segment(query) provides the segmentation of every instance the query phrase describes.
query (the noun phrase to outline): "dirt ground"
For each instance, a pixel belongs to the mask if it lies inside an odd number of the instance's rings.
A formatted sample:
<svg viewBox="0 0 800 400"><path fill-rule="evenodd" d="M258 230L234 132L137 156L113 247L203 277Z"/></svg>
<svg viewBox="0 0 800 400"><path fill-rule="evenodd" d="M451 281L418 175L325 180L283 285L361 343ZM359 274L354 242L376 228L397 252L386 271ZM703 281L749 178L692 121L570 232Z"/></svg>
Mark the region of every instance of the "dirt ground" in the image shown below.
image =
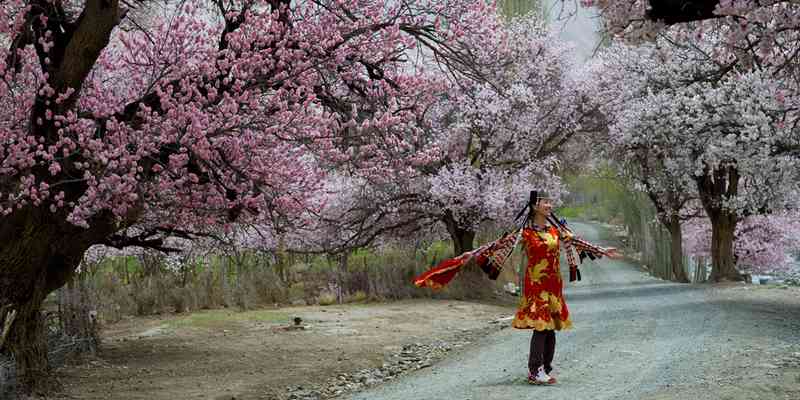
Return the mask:
<svg viewBox="0 0 800 400"><path fill-rule="evenodd" d="M456 351L441 362L418 370L390 383L375 385L351 396L358 399L406 399L475 398L509 399L530 398L531 387L523 379L529 335L509 329L510 321L496 322L513 314L516 298L510 296L492 305L448 300L418 300L402 302L278 308L249 311L213 310L156 318L136 318L105 327L101 352L96 357L61 368L57 374L63 388L57 399L136 399L169 400L194 399L291 399L304 400L318 397L304 395L323 386L330 389L338 378L367 369L385 368L400 353L443 341L459 345L471 341L470 351ZM562 372L559 385L550 388L550 398L666 399L707 398L731 400L760 399L800 400L800 288L735 284L680 285L656 280L628 261L606 260L583 268L584 282L568 287L570 306L579 327L561 336L557 360ZM307 329L287 330L294 317L300 317ZM596 231L584 226L584 236L589 240L598 240Z"/></svg>
<svg viewBox="0 0 800 400"><path fill-rule="evenodd" d="M288 388L317 386L341 374L381 366L388 355L398 352L404 344L450 340L469 332L488 329L491 321L510 316L513 311L513 297L505 305L443 300L420 300L385 303L293 307L240 312L228 310L212 310L174 316L130 319L104 328L102 349L97 356L62 368L57 373L64 390L56 396L61 399L135 399L164 400L190 399L273 399L285 397ZM293 323L294 317L299 317L307 329L297 330L282 329Z"/></svg>
<svg viewBox="0 0 800 400"><path fill-rule="evenodd" d="M389 303L294 307L247 311L213 310L159 318L136 318L105 327L103 349L97 356L61 368L57 373L64 390L53 398L62 399L215 399L287 399L299 389L320 388L343 374L379 367L408 344L431 343L438 341L461 342L466 338L475 339L476 345L491 346L492 339L485 334L508 326L508 321L496 322L512 315L514 298L509 297L507 303L487 304L442 300L420 300ZM797 399L800 392L800 345L789 332L796 332L797 312L800 308L800 288L731 284L682 288L675 298L692 304L702 298L716 314L725 311L721 329L708 327L699 330L712 332L714 337L697 349L679 347L694 354L676 357L682 362L671 365L670 374L684 376L679 367L707 371L694 378L669 379L641 378L646 384L637 398L667 399L696 397L712 388L717 398L734 399ZM586 345L581 352L584 362L564 366L574 374L580 372L586 358L607 355L604 351L585 353ZM287 330L294 317L301 317L306 330ZM586 310L590 304L580 304L582 293L576 292L576 310ZM582 390L585 383L565 385L559 389ZM662 315L654 327L664 324L670 332L668 316ZM515 349L525 345L513 343L502 348ZM594 309L582 319L603 313ZM524 341L528 338L511 333L510 337ZM610 299L605 299L601 308L613 305ZM668 357L660 353L641 357ZM630 357L646 350L638 347ZM753 334L759 333L764 336L756 340ZM507 394L514 395L513 384ZM592 346L602 341L591 339ZM636 327L626 330L633 335ZM600 322L591 325L602 329ZM646 342L655 341L651 334ZM500 354L500 358L516 357ZM690 361L697 366L683 365Z"/></svg>

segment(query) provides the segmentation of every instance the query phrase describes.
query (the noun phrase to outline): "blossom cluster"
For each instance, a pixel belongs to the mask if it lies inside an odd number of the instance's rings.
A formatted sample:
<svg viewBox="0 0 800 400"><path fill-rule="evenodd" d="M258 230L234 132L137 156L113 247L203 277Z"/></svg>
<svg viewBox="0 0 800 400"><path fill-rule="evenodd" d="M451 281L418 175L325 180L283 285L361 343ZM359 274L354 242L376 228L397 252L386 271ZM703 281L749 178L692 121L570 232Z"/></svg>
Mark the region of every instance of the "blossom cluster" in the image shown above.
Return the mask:
<svg viewBox="0 0 800 400"><path fill-rule="evenodd" d="M456 68L468 65L467 57L458 50L463 36L478 36L493 25L480 23L486 2L466 0L447 2L420 0L410 4L385 1L265 2L261 1L140 3L133 9L120 9L104 45L93 60L88 51L80 54L65 49L73 35L88 34L73 27L90 22L78 18L88 2L38 2L14 0L0 4L0 20L9 21L0 28L0 119L0 215L7 216L28 207L50 210L54 217L89 229L94 219L111 217L122 228L141 222L157 221L162 227L201 230L230 222L243 212L259 218L265 214L299 215L309 208L333 162L346 161L373 177L395 160L385 155L391 151L413 151L404 134L429 104L438 84L407 58L421 44ZM61 64L87 62L92 69L74 85L63 87Z"/></svg>
<svg viewBox="0 0 800 400"><path fill-rule="evenodd" d="M560 162L569 143L591 130L587 97L578 81L571 76L571 48L533 16L522 17L502 25L498 20L485 24L493 29L464 36L462 44L475 56L475 76L454 77L447 70L427 69L430 82L445 82L413 127L407 127L403 139L407 146L390 148L372 143L369 168L341 169L329 177L325 196L317 200L320 213L307 220L314 228L307 238L313 242L366 243L385 237L433 237L459 230L475 232L482 224L490 222L509 227L527 201L531 190L547 190L557 198L564 190L556 172L565 167Z"/></svg>
<svg viewBox="0 0 800 400"><path fill-rule="evenodd" d="M687 36L687 27L674 27L650 44L634 45L616 42L598 56L588 70L595 79L590 85L596 100L608 119L610 148L630 167L630 171L661 211L682 217L693 214L724 215L732 220L737 233L733 251L741 264L750 268L769 268L785 265L783 257L798 247L796 224L790 223L798 208L797 195L800 190L800 133L797 129L797 86L777 69L722 64L712 55L727 39L717 31L708 31L696 36ZM700 243L710 244L710 229L697 229L704 224L691 221L686 224L687 236L685 243L690 254L701 254Z"/></svg>

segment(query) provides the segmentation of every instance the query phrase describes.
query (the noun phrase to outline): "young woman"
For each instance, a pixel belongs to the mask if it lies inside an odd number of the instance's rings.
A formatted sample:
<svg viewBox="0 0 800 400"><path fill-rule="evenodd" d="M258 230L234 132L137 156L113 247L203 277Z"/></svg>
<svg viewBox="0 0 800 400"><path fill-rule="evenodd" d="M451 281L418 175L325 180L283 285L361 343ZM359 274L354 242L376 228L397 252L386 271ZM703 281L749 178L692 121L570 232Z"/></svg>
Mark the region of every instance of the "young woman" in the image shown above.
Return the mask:
<svg viewBox="0 0 800 400"><path fill-rule="evenodd" d="M519 305L511 326L520 329L532 329L533 333L531 341L528 365L529 369L528 382L534 384L555 384L556 380L551 374L556 341L555 331L570 328L572 323L569 317L569 312L563 294L563 284L559 264L560 242L569 243L577 249L591 253L597 256L619 257L615 248L602 248L595 246L549 224L547 218L552 209L552 200L544 196L540 196L530 212L534 213L522 232L523 247L527 258L524 282Z"/></svg>

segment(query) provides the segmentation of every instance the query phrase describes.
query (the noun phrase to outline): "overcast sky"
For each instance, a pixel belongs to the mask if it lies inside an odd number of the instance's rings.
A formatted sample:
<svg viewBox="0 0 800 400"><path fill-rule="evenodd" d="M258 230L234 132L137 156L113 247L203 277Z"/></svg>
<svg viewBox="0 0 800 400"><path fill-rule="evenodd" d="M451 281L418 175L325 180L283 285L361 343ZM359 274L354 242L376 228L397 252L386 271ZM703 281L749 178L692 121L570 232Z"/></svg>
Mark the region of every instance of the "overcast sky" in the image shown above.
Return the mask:
<svg viewBox="0 0 800 400"><path fill-rule="evenodd" d="M582 64L592 53L600 40L600 36L597 32L599 28L599 17L596 17L596 9L589 9L578 6L577 1L559 0L545 0L548 9L549 21L553 27L558 31L563 39L574 43L576 50L579 64ZM575 14L570 16L558 14L567 14L571 13ZM576 5L578 10L574 13ZM565 8L562 10L562 4Z"/></svg>

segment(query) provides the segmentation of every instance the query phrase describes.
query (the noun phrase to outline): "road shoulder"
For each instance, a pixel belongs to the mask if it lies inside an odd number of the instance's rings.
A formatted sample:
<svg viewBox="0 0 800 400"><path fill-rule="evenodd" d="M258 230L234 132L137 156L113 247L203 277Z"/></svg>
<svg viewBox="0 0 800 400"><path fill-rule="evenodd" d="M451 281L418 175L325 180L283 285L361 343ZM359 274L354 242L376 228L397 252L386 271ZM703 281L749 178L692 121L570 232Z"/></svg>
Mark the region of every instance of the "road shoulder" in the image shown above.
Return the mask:
<svg viewBox="0 0 800 400"><path fill-rule="evenodd" d="M65 387L59 398L102 399L138 399L171 400L179 398L229 399L319 399L351 392L394 379L409 371L426 368L451 353L469 345L482 337L509 326L505 318L513 312L513 297L505 305L502 301L491 304L449 300L416 300L382 303L295 307L243 312L212 310L160 318L136 318L106 328L103 350L96 357L60 369L59 375ZM300 318L300 325L294 326L294 317Z"/></svg>

